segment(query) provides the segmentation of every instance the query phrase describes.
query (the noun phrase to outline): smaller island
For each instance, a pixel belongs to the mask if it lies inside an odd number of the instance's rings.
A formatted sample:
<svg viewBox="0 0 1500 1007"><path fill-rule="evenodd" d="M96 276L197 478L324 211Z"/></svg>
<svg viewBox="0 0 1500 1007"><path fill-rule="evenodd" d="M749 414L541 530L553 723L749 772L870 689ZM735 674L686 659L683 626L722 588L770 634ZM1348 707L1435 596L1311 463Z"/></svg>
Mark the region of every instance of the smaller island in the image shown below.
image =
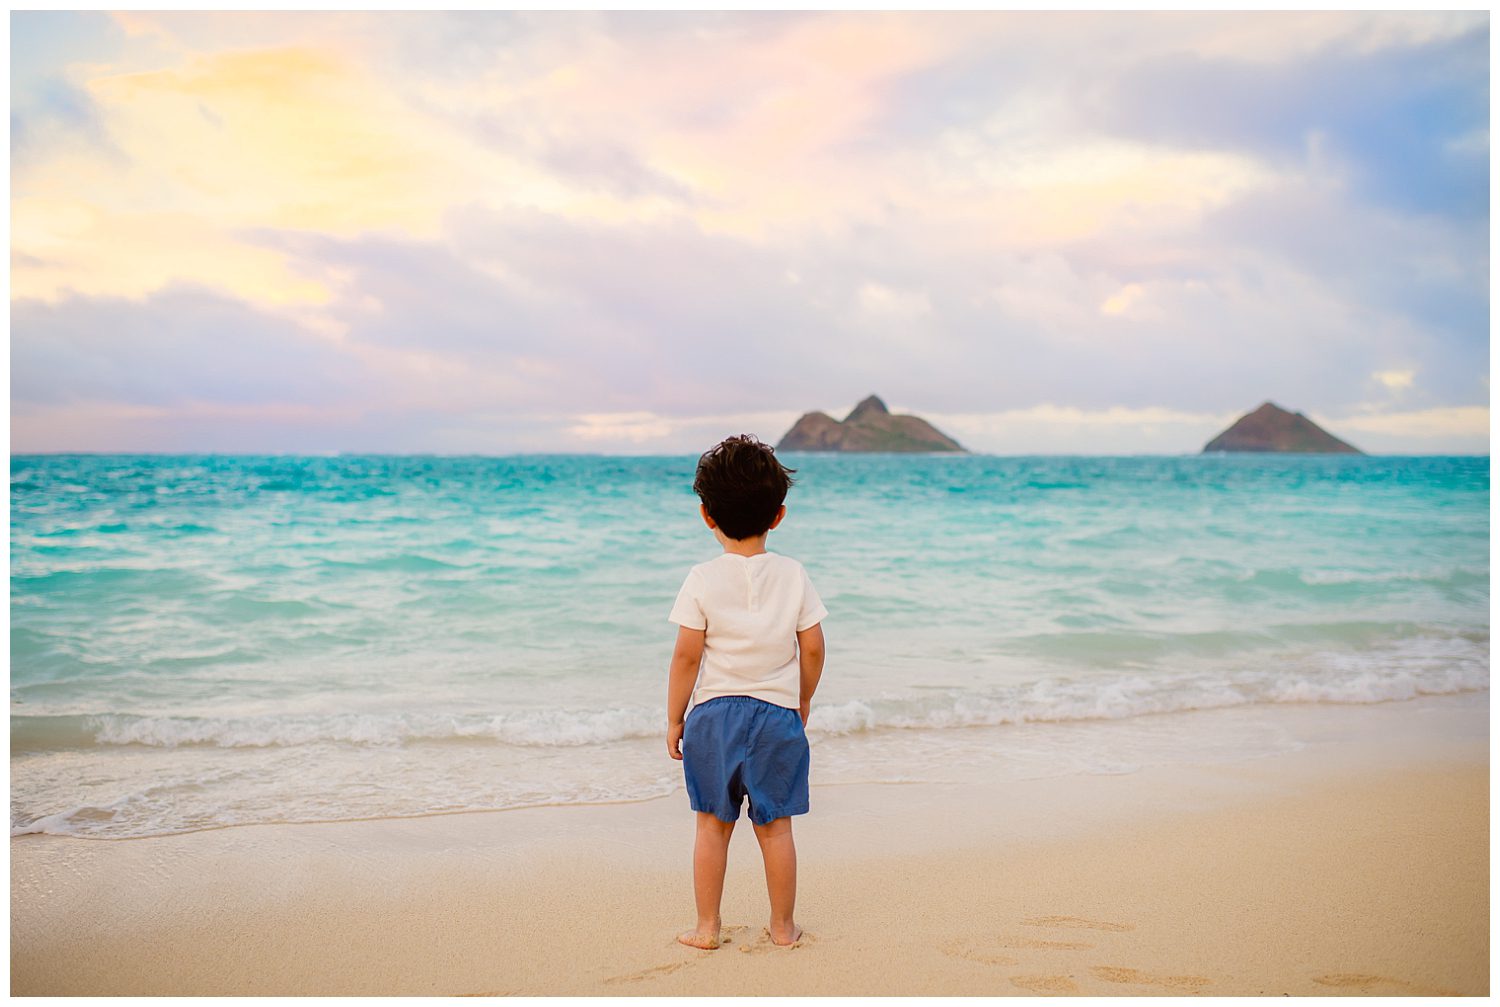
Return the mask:
<svg viewBox="0 0 1500 1007"><path fill-rule="evenodd" d="M1241 417L1205 445L1202 453L1219 452L1341 453L1364 454L1360 450L1332 435L1299 412L1290 412L1267 400L1255 410Z"/></svg>
<svg viewBox="0 0 1500 1007"><path fill-rule="evenodd" d="M892 415L878 396L870 395L856 406L843 421L837 421L821 411L804 414L775 446L777 451L842 452L946 452L968 453L958 443L919 417L908 415Z"/></svg>

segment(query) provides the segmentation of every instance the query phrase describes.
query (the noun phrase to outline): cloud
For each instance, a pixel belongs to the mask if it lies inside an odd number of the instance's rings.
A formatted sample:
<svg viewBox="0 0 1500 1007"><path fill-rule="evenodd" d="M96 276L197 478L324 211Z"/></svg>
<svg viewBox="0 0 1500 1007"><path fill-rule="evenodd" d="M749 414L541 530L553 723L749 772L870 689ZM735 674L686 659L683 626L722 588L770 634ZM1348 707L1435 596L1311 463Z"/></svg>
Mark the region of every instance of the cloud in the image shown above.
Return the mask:
<svg viewBox="0 0 1500 1007"><path fill-rule="evenodd" d="M580 414L573 417L567 432L579 439L588 449L632 453L647 449L662 451L699 453L727 436L739 433L752 433L764 441L773 444L790 429L798 416L793 412L715 414L700 416L669 416L647 411L630 413Z"/></svg>
<svg viewBox="0 0 1500 1007"><path fill-rule="evenodd" d="M1109 297L1104 303L1100 305L1099 312L1104 315L1126 315L1136 303L1141 299L1145 292L1144 288L1141 284L1131 283L1122 287Z"/></svg>
<svg viewBox="0 0 1500 1007"><path fill-rule="evenodd" d="M1490 450L1490 414L1488 406L1454 406L1410 411L1354 413L1342 416L1326 416L1320 412L1307 413L1318 424L1346 439L1353 440L1359 448L1369 453L1394 454L1488 454Z"/></svg>
<svg viewBox="0 0 1500 1007"><path fill-rule="evenodd" d="M1044 403L1030 408L977 413L944 413L924 414L930 421L974 451L1002 454L1173 454L1197 453L1210 438L1238 418L1236 413L1210 412L1200 413L1156 407L1134 408L1118 406L1090 410Z"/></svg>
<svg viewBox="0 0 1500 1007"><path fill-rule="evenodd" d="M12 297L56 302L74 296L126 298L139 301L172 285L200 286L269 306L325 303L331 295L324 285L294 271L282 254L246 243L233 233L194 213L105 208L65 193L56 198L32 197L13 201L11 223L13 247Z"/></svg>
<svg viewBox="0 0 1500 1007"><path fill-rule="evenodd" d="M681 182L645 164L637 154L624 146L610 141L598 142L586 139L552 140L540 155L540 162L550 170L588 186L597 186L614 195L627 200L650 196L658 196L675 202L692 204L694 198L692 190Z"/></svg>
<svg viewBox="0 0 1500 1007"><path fill-rule="evenodd" d="M12 307L11 393L14 412L34 405L61 406L71 402L106 402L132 406L167 407L190 403L212 403L227 407L284 405L320 406L350 396L367 382L368 375L342 352L290 322L213 292L191 288L172 288L137 302L113 298L74 298L55 304L21 300Z"/></svg>
<svg viewBox="0 0 1500 1007"><path fill-rule="evenodd" d="M1383 205L1407 211L1467 217L1488 208L1488 153L1464 142L1488 122L1488 21L1481 16L1457 36L1370 50L1345 39L1331 41L1306 58L1284 60L1271 71L1259 61L1181 53L1138 63L1112 77L1094 82L1079 109L1083 123L1110 133L1185 147L1243 150L1277 165L1295 165L1305 161L1309 137L1314 135L1358 191Z"/></svg>
<svg viewBox="0 0 1500 1007"><path fill-rule="evenodd" d="M1389 370L1372 373L1371 377L1387 388L1393 390L1399 390L1407 388L1412 385L1415 374L1414 370Z"/></svg>
<svg viewBox="0 0 1500 1007"><path fill-rule="evenodd" d="M879 320L890 320L909 323L931 313L932 307L926 295L919 291L908 291L895 289L876 283L865 283L859 287L857 294L858 305L865 314Z"/></svg>
<svg viewBox="0 0 1500 1007"><path fill-rule="evenodd" d="M172 178L180 207L223 224L254 224L346 233L395 226L419 232L441 212L442 200L426 188L442 179L421 123L408 116L366 69L325 48L290 47L264 50L236 50L193 57L181 67L101 76L89 81L90 92L116 123L116 132L137 170L125 180L126 193Z"/></svg>
<svg viewBox="0 0 1500 1007"><path fill-rule="evenodd" d="M672 432L672 424L648 412L585 414L578 416L576 424L568 428L568 433L588 441L626 441L635 444L660 440Z"/></svg>

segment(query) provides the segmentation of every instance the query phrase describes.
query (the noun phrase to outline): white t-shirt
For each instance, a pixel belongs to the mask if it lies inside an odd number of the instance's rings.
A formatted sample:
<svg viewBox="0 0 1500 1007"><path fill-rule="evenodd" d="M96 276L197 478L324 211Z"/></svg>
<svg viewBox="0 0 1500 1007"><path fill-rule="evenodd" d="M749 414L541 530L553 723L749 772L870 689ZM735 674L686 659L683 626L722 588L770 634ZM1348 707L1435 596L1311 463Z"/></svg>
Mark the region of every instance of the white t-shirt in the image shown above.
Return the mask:
<svg viewBox="0 0 1500 1007"><path fill-rule="evenodd" d="M719 696L749 696L795 710L800 707L800 671L796 633L814 627L828 614L802 565L790 557L769 552L748 556L726 553L694 567L688 572L668 619L686 628L706 630L703 657L690 706Z"/></svg>

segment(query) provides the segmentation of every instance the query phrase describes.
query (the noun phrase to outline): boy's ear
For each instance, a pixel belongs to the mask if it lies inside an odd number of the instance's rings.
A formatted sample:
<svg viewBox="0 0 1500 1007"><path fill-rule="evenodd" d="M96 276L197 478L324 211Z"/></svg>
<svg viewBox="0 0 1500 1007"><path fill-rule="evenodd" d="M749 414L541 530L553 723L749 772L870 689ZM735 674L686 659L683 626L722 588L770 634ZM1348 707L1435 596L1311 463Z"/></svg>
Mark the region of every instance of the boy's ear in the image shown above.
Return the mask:
<svg viewBox="0 0 1500 1007"><path fill-rule="evenodd" d="M786 512L786 508L783 504L779 509L775 517L769 526L768 530L776 528L785 516Z"/></svg>
<svg viewBox="0 0 1500 1007"><path fill-rule="evenodd" d="M704 504L700 504L700 513L708 527L712 530L717 528L716 522L710 517Z"/></svg>

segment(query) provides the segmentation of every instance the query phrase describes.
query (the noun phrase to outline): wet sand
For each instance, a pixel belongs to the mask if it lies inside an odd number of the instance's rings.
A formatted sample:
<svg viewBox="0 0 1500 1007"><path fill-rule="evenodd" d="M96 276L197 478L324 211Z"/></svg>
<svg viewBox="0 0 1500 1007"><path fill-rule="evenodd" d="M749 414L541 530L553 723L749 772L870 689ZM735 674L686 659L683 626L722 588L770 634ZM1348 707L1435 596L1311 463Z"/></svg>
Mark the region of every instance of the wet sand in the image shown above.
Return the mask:
<svg viewBox="0 0 1500 1007"><path fill-rule="evenodd" d="M800 946L776 949L763 932L766 908L757 847L747 826L733 838L724 904L726 945L711 953L679 946L674 935L692 924L691 817L682 796L642 803L307 825L266 825L113 843L34 835L12 839L12 994L1152 995L1488 994L1488 710L1418 702L1272 714L1307 719L1301 750L1228 764L1147 768L1127 775L996 782L985 788L931 784L814 787L814 814L798 819Z"/></svg>

